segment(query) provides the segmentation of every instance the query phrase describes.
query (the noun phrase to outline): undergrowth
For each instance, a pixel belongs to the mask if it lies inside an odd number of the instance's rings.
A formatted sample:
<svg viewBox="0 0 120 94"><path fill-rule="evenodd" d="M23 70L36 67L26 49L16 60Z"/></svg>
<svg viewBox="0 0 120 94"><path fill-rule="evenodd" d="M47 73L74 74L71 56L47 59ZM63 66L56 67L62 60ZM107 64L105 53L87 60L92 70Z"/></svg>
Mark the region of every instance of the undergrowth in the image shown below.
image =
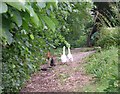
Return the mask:
<svg viewBox="0 0 120 94"><path fill-rule="evenodd" d="M89 87L91 88L92 85L94 89L94 91L111 92L115 92L119 91L118 87L119 79L120 79L118 75L118 48L116 47L112 47L114 46L110 47L110 49L108 50L105 49L100 52L98 52L93 55L87 59L87 63L85 69L86 67L86 71L88 74L92 74L95 79L95 81L94 85L96 85L94 88L93 84L89 86L86 89L86 91L92 90L90 89L89 88Z"/></svg>

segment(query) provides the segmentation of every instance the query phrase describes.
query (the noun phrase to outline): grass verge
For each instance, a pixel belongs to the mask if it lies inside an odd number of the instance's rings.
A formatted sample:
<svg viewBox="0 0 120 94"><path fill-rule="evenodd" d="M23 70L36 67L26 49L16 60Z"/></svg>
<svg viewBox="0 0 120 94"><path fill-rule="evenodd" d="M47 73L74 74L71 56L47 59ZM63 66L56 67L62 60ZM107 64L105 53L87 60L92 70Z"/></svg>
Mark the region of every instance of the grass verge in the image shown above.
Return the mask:
<svg viewBox="0 0 120 94"><path fill-rule="evenodd" d="M86 68L85 66L86 71L88 74L92 74L95 80L94 79L94 83L92 83L84 88L85 91L88 92L92 92L90 91L95 92L117 92L119 91L118 87L119 79L120 79L118 75L118 48L116 47L110 47L110 49L106 50L105 49L100 52L95 53L95 54L88 58L87 59Z"/></svg>

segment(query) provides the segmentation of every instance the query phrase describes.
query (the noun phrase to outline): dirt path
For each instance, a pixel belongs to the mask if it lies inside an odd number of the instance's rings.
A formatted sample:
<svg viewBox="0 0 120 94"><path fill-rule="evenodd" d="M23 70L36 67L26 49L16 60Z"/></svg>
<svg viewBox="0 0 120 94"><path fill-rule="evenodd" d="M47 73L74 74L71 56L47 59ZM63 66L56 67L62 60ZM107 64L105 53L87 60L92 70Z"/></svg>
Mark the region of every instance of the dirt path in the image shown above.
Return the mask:
<svg viewBox="0 0 120 94"><path fill-rule="evenodd" d="M62 65L56 64L58 65L54 67L49 69L50 70L45 71L41 71L33 75L30 80L26 83L25 87L20 91L22 92L76 92L80 91L83 92L83 89L82 89L85 85L89 83L92 78L89 76L85 74L84 69L84 64L83 59L93 53L94 53L94 51L82 52L79 51L79 48L78 51L73 50L72 52L74 60L74 62L69 62L68 65Z"/></svg>

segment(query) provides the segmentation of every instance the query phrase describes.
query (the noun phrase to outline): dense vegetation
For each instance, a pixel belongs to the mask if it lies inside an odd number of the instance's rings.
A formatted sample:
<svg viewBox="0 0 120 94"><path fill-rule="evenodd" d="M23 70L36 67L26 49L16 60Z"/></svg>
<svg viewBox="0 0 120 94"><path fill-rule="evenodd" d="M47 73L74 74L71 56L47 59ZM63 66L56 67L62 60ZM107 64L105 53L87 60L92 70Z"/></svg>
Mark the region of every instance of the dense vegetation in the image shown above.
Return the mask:
<svg viewBox="0 0 120 94"><path fill-rule="evenodd" d="M41 64L45 63L45 56L46 52L50 49L55 49L63 46L64 45L69 46L70 43L72 48L73 47L81 47L86 46L86 43L88 46L95 45L100 46L104 48L108 48L113 45L118 46L119 44L120 39L118 30L116 29L119 24L117 13L118 11L117 6L119 5L115 3L106 3L109 9L108 14L113 14L115 15L110 15L109 17L100 11L100 8L102 11L105 9L105 5L103 9L103 10L99 7L100 3L84 2L32 2L28 1L26 2L19 1L15 2L0 2L1 6L0 7L0 16L2 19L2 23L0 27L1 28L0 35L0 45L2 45L2 90L7 92L14 91L19 91L26 80L29 79L30 75L35 72L39 69ZM99 17L96 13L97 8L100 12L100 16ZM117 65L116 60L113 60L114 62L110 64L116 63L113 67ZM114 31L109 32L109 26L111 31L112 30ZM91 11L93 7L94 12L91 12ZM108 60L110 57L106 59ZM111 19L112 17L112 20L108 20ZM92 18L94 17L95 19ZM99 19L101 20L96 20ZM112 28L114 27L115 29ZM110 61L105 61L108 62ZM112 65L107 65L110 66Z"/></svg>
<svg viewBox="0 0 120 94"><path fill-rule="evenodd" d="M92 91L92 90L96 92L105 92L103 91L110 92L116 92L120 89L118 87L119 83L119 79L120 79L118 75L118 48L117 48L113 46L108 49L110 50L104 50L100 52L102 53L97 53L93 55L89 58L88 58L86 66L86 69L87 73L93 74L94 79L95 77L96 83L95 81L94 85L91 85L86 88L86 91ZM96 85L96 88L93 87Z"/></svg>

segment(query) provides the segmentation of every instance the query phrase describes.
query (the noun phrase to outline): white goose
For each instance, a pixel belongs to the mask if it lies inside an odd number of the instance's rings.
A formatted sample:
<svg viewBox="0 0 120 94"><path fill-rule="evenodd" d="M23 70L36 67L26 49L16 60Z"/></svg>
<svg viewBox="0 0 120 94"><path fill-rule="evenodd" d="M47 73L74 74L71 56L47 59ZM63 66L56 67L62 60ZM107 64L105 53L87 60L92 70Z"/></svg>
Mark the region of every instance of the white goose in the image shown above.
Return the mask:
<svg viewBox="0 0 120 94"><path fill-rule="evenodd" d="M70 51L70 47L68 47L68 55L67 56L69 61L73 62L73 57Z"/></svg>
<svg viewBox="0 0 120 94"><path fill-rule="evenodd" d="M62 63L66 63L68 60L67 61L67 56L65 54L65 45L63 48L63 54L61 56L61 61Z"/></svg>

